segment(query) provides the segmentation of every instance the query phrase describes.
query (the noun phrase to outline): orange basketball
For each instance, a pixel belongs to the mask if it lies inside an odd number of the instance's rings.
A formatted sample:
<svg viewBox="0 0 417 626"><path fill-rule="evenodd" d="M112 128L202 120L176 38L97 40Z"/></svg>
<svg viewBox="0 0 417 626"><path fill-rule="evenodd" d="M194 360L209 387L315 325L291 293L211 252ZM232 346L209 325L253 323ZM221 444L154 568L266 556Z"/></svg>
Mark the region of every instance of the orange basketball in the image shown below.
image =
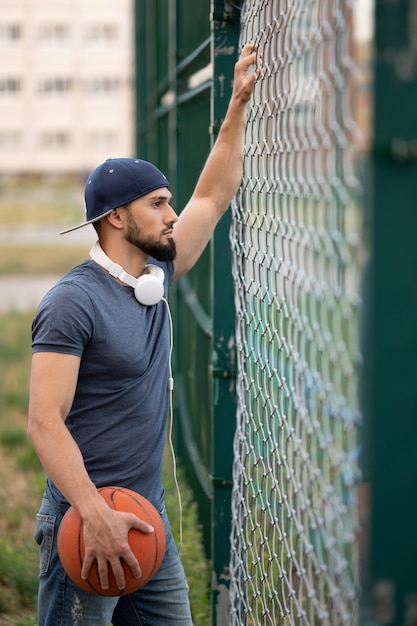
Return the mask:
<svg viewBox="0 0 417 626"><path fill-rule="evenodd" d="M80 514L71 506L64 516L60 525L57 539L58 551L61 562L69 577L80 587L94 594L106 596L116 596L130 594L143 586L152 578L159 568L165 554L166 540L165 528L160 515L153 505L142 496L131 490L120 487L104 487L99 489L100 493L110 507L115 510L132 513L154 527L154 533L146 534L136 529L130 529L128 537L130 546L138 561L143 575L139 579L134 578L129 567L123 562L126 585L125 589L121 591L117 588L113 572L109 565L109 588L105 590L101 588L98 572L97 562L92 566L87 580L81 579L81 570L85 552L85 548L83 536L83 524Z"/></svg>

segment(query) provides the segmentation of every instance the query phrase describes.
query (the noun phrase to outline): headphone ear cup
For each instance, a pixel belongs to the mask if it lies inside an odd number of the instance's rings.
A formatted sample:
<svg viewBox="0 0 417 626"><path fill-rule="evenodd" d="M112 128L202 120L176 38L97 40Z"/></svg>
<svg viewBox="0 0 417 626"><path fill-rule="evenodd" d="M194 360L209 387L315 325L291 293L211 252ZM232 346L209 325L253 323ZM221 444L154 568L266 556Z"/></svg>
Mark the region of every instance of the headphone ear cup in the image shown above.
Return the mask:
<svg viewBox="0 0 417 626"><path fill-rule="evenodd" d="M137 284L134 289L134 293L137 301L144 305L150 306L158 303L164 295L164 273L162 269L155 265L146 265L146 273L141 276L137 279Z"/></svg>

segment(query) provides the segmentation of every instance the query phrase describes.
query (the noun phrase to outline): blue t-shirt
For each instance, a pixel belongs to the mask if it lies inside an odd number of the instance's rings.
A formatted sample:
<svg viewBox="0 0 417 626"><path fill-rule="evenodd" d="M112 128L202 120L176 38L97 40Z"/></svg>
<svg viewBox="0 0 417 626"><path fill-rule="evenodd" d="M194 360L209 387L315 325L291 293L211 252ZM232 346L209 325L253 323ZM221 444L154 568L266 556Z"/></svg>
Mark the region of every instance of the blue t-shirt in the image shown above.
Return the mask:
<svg viewBox="0 0 417 626"><path fill-rule="evenodd" d="M93 261L88 260L72 270L46 294L36 314L32 327L33 352L57 352L81 357L80 370L73 404L66 420L66 425L80 448L88 474L97 487L115 485L126 487L142 494L159 509L163 499L163 490L161 476L169 401L169 382L170 334L167 305L163 300L152 306L141 305L136 299L132 288L120 284ZM47 483L47 495L60 503L65 503L65 499L49 477ZM157 263L165 272L165 295L173 274L173 263Z"/></svg>

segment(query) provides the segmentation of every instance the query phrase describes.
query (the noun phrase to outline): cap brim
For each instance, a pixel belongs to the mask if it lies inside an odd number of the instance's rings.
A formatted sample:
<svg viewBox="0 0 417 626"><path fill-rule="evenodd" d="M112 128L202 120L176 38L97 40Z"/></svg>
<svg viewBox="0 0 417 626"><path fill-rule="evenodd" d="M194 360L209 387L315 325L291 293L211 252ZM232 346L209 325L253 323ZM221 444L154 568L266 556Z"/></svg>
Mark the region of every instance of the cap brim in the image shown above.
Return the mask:
<svg viewBox="0 0 417 626"><path fill-rule="evenodd" d="M82 223L72 227L59 232L60 235L68 233L98 221L113 211L113 209L110 209L101 215L91 220Z"/></svg>
<svg viewBox="0 0 417 626"><path fill-rule="evenodd" d="M74 231L87 225L93 222L86 222L84 223L83 223L65 230L59 232L59 235L61 235Z"/></svg>

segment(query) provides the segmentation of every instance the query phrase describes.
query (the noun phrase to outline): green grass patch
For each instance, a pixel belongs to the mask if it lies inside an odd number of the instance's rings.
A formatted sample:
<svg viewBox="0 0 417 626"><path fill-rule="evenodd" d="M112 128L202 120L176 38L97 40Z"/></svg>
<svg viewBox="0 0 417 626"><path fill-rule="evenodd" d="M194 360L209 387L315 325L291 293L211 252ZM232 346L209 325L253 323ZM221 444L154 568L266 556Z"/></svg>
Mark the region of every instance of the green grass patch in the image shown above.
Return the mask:
<svg viewBox="0 0 417 626"><path fill-rule="evenodd" d="M69 179L51 180L44 183L37 181L26 181L10 179L0 182L0 227L4 229L11 229L19 225L31 225L57 223L55 224L77 222L83 214L83 187L79 182Z"/></svg>
<svg viewBox="0 0 417 626"><path fill-rule="evenodd" d="M27 442L26 432L24 428L20 427L7 427L0 431L0 444L4 447L9 449L13 449L21 446L26 444Z"/></svg>
<svg viewBox="0 0 417 626"><path fill-rule="evenodd" d="M89 250L89 245L66 246L50 245L3 245L0 252L0 275L6 276L19 274L29 276L49 275L53 274L58 276L63 275L74 266L88 258Z"/></svg>
<svg viewBox="0 0 417 626"><path fill-rule="evenodd" d="M36 603L36 599L38 583L37 573L38 561L38 551L36 546L31 543L26 543L22 546L15 547L9 540L2 540L0 544L0 583L4 588L13 589L13 594L3 594L1 612L8 612L14 609L17 605L23 608L33 607Z"/></svg>
<svg viewBox="0 0 417 626"><path fill-rule="evenodd" d="M10 407L18 410L25 411L28 405L28 393L26 388L24 389L10 390L10 393L6 389L5 398L6 404Z"/></svg>

